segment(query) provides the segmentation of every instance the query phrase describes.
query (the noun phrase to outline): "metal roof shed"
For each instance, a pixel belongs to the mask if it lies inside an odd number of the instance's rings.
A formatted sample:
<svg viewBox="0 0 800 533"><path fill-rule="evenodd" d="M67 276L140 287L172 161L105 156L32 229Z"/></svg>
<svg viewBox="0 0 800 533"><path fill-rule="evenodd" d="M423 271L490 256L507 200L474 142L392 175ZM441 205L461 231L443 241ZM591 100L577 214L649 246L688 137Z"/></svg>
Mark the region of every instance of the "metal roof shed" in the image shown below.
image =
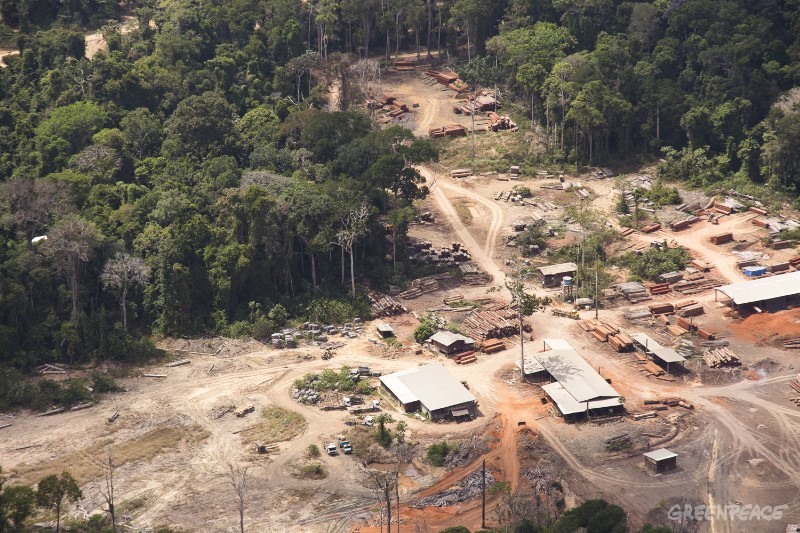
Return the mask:
<svg viewBox="0 0 800 533"><path fill-rule="evenodd" d="M574 263L564 263L558 264L545 266L538 269L540 273L544 276L550 276L562 274L567 274L577 272L577 265Z"/></svg>
<svg viewBox="0 0 800 533"><path fill-rule="evenodd" d="M608 398L618 398L619 394L574 350L552 350L536 354L537 358L542 365L563 387L576 401L583 402Z"/></svg>
<svg viewBox="0 0 800 533"><path fill-rule="evenodd" d="M731 299L735 305L743 305L792 296L800 294L800 270L790 273L722 286L715 289L715 299L718 292L721 292Z"/></svg>
<svg viewBox="0 0 800 533"><path fill-rule="evenodd" d="M548 395L556 405L563 416L567 416L580 414L599 409L606 409L619 408L621 405L619 397L611 398L603 400L591 401L582 403L577 401L560 383L553 383L541 387Z"/></svg>
<svg viewBox="0 0 800 533"><path fill-rule="evenodd" d="M653 354L666 363L679 362L681 363L685 361L685 358L677 353L674 349L665 347L645 334L637 333L635 334L629 335L646 351Z"/></svg>
<svg viewBox="0 0 800 533"><path fill-rule="evenodd" d="M380 377L380 381L405 405L418 401L432 416L435 412L453 408L469 408L468 405L474 405L476 399L442 364L435 363L423 366L416 367Z"/></svg>

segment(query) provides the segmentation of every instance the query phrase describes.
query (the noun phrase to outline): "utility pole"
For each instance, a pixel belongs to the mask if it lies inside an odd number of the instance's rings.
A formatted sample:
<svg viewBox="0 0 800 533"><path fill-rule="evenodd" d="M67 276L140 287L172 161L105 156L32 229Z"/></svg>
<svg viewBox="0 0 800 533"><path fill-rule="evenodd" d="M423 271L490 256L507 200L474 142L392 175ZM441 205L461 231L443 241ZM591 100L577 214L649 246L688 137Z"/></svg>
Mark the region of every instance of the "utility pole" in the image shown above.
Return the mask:
<svg viewBox="0 0 800 533"><path fill-rule="evenodd" d="M595 262L595 319L598 319L599 313L599 292L598 269L598 264L599 263Z"/></svg>
<svg viewBox="0 0 800 533"><path fill-rule="evenodd" d="M482 529L486 528L485 518L486 516L486 461L484 458L482 466L482 525Z"/></svg>

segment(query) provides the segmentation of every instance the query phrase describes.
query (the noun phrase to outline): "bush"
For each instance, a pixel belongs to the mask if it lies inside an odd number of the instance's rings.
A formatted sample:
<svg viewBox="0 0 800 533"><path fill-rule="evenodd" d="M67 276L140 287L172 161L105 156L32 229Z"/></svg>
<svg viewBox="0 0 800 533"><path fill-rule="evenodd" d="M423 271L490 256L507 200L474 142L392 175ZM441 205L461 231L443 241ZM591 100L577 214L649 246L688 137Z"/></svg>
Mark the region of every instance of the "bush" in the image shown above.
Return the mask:
<svg viewBox="0 0 800 533"><path fill-rule="evenodd" d="M356 390L357 385L350 373L350 367L344 367L338 372L328 369L324 370L320 373L312 373L306 374L303 378L296 380L294 384L297 389L312 389L318 391L323 391L337 389L343 392L350 392Z"/></svg>
<svg viewBox="0 0 800 533"><path fill-rule="evenodd" d="M451 526L447 528L440 531L440 533L471 533L469 529L463 526Z"/></svg>
<svg viewBox="0 0 800 533"><path fill-rule="evenodd" d="M628 253L621 258L621 263L625 266L629 268L632 275L641 279L657 280L658 276L663 273L681 270L689 260L690 256L686 249L679 247L677 248L651 248L642 254Z"/></svg>
<svg viewBox="0 0 800 533"><path fill-rule="evenodd" d="M444 441L430 445L427 449L427 461L433 466L441 467L444 466L446 458L450 453L457 451L458 447L448 443L445 441Z"/></svg>
<svg viewBox="0 0 800 533"><path fill-rule="evenodd" d="M302 477L309 479L322 479L327 477L327 470L323 464L316 461L302 467L300 471Z"/></svg>
<svg viewBox="0 0 800 533"><path fill-rule="evenodd" d="M415 340L420 343L422 343L436 333L438 329L436 321L431 315L428 315L414 331L413 335Z"/></svg>
<svg viewBox="0 0 800 533"><path fill-rule="evenodd" d="M310 444L307 449L307 453L309 457L316 458L320 456L320 452L319 447L315 444Z"/></svg>
<svg viewBox="0 0 800 533"><path fill-rule="evenodd" d="M260 318L253 323L251 330L251 334L254 339L261 341L269 340L272 334L277 330L274 322L268 319Z"/></svg>
<svg viewBox="0 0 800 533"><path fill-rule="evenodd" d="M638 191L641 197L648 199L659 206L668 205L675 205L680 204L682 200L677 188L664 186L660 180L652 184L651 189L639 189Z"/></svg>
<svg viewBox="0 0 800 533"><path fill-rule="evenodd" d="M106 376L98 372L92 372L92 387L95 393L119 392L121 389L113 378L114 377Z"/></svg>

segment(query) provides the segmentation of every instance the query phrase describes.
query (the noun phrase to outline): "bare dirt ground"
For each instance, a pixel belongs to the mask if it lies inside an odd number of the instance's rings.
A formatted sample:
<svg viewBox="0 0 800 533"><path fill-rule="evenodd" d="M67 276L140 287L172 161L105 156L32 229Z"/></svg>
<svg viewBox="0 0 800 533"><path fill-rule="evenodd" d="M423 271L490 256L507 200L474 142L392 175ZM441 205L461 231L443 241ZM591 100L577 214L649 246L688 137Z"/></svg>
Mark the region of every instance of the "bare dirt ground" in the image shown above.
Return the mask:
<svg viewBox="0 0 800 533"><path fill-rule="evenodd" d="M108 51L108 47L100 30L92 33L86 34L85 39L85 57L90 60L100 51ZM124 16L120 22L120 34L125 35L135 31L138 26L138 22L134 16Z"/></svg>
<svg viewBox="0 0 800 533"><path fill-rule="evenodd" d="M572 426L552 416L539 387L521 382L514 364L520 357L520 342L510 340L508 349L463 367L428 351L416 355L409 338L417 322L409 314L384 320L395 326L403 348L370 342L370 325L359 339L345 340L331 361L322 361L320 347L279 350L254 343L213 340L190 343L175 341L167 348L192 350L191 364L175 368L155 367L143 371L168 375L164 379L134 376L121 380L127 392L111 395L91 409L44 418L21 412L0 435L1 465L19 481L33 481L67 466L79 477L88 498L72 514L99 512L102 460L109 444L118 458L117 489L128 525L151 528L165 523L184 531L236 531L238 526L232 494L224 474L228 462L250 466L251 481L246 514L246 531L377 531L377 501L354 456L321 457L329 476L315 481L293 476L310 444L323 445L347 430L344 411L325 411L295 402L289 394L295 380L308 372L364 364L385 373L439 360L460 380L466 381L479 402L479 417L463 424L433 424L400 414L386 400L383 408L408 424L408 439L423 446L441 440L459 440L474 434L490 436L489 452L447 472L416 462L402 479L402 531L435 531L451 524L480 527L480 503L477 498L452 507L415 509L406 506L416 499L450 487L478 468L484 459L495 477L523 493L530 490L526 474L539 456L560 474L568 503L599 496L626 508L635 527L646 519L667 523L666 512L672 503L788 505L781 523L800 521L800 451L795 444L800 434L800 410L788 399L796 394L787 385L796 373L793 353L781 350L779 339L800 333L798 311L754 316L736 323L714 304L712 292L694 296L707 310L697 321L727 337L745 365L741 373L707 372L726 378L713 387L692 372L672 383L645 377L623 357L597 342L571 320L540 312L529 318L537 341L525 343L525 350L541 350L541 338L566 338L594 368L600 368L624 398L628 412L644 411L644 399L678 396L694 405L694 409L671 408L652 419L638 421L628 418ZM416 312L439 305L443 295L459 293L466 299L490 298L507 303L505 260L516 252L504 245L510 222L527 217L563 220L563 207L578 202L570 193L539 188L543 180L523 179L539 198L560 206L553 213L494 199L496 193L516 185L489 175L454 181L445 168L422 168L432 194L423 205L436 213L437 224L412 227L411 236L444 245L458 240L469 250L475 263L493 277L487 287L447 285L445 289L403 303ZM719 226L702 222L690 230L629 237L631 241L668 239L714 265L720 278L740 280L731 247L758 248L761 235L744 214L721 218ZM263 410L273 405L303 415L305 430L270 455L258 455L246 443ZM442 106L442 96L415 76L396 76L394 90L403 101L421 103L416 113L418 132L449 119ZM642 469L642 451L665 446L679 454L679 471L655 477ZM728 521L716 518L700 528L712 532L777 531L776 523ZM610 214L616 194L613 182L586 180L594 206ZM626 432L634 436L630 452L607 452L604 439ZM711 245L708 236L730 230L739 242L727 247ZM625 328L672 340L660 326L623 324ZM622 324L623 307L599 311L599 318ZM239 419L226 409L253 403L256 412ZM487 516L491 516L501 500L491 497ZM117 410L121 417L111 425L105 419ZM531 285L537 294L549 293Z"/></svg>

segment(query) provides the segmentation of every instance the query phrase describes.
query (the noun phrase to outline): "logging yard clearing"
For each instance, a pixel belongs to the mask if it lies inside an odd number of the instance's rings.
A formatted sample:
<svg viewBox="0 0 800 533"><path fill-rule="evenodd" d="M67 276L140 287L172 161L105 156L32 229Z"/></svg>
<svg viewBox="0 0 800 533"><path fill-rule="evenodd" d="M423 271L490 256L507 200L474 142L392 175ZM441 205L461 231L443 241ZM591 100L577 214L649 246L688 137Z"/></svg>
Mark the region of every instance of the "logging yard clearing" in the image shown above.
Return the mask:
<svg viewBox="0 0 800 533"><path fill-rule="evenodd" d="M666 509L674 503L788 505L784 522L800 522L800 451L795 444L800 428L797 352L800 336L800 310L734 310L719 300L715 287L747 281L741 269L747 260L779 271L798 267L795 248L770 249L765 243L764 215L743 208L727 214L723 206L675 232L669 223L689 216L675 207L651 208L662 226L648 233L621 228L613 213L629 177L614 178L597 168L575 175L540 172L526 176L498 170L455 178L449 172L463 161L455 157L422 170L432 192L416 209L429 215L410 226L418 260L443 265L447 272L373 297L373 308L387 315L330 333L326 342L301 342L295 349L233 339L165 339L161 345L171 357L118 380L125 391L105 396L99 404L46 416L23 412L0 417L0 454L11 483L30 483L68 468L82 485L86 498L72 514L101 512L104 457L112 447L124 523L134 529L168 525L178 530L234 531L239 522L225 470L228 462L250 466L246 531L380 531L379 504L360 463L380 471L394 468L390 455L374 443L374 427L365 426L366 417L385 413L406 424L406 438L416 454L400 467L401 531L437 531L449 525L480 526L481 510L475 475L484 459L493 480L507 481L516 494L545 496L569 505L598 496L627 509L631 525L666 523ZM582 230L567 214L583 204L606 214L606 224L620 236L606 248L610 257L660 246L686 248L697 268L682 273L682 282L645 282L626 291L603 290L601 311L578 309L559 298L563 288L544 288L534 274L525 281L528 292L553 299L549 308L524 318L525 355L542 351L542 339L564 339L624 398L624 414L567 424L538 383L521 379L519 323L505 281L515 267L535 268L555 262L540 254L519 260L514 222L555 227L546 247L552 251L579 242ZM376 377L434 362L440 363L478 399L474 419L438 423L404 412ZM412 107L416 129L422 131L452 123L467 125L470 117L452 116L451 95L417 72L388 75L383 86ZM369 367L359 380L372 387L361 405L345 405L346 390L297 391L295 382L310 373ZM448 358L431 345L414 343L413 331L432 309L442 327L454 326L477 342L475 349ZM679 455L677 471L655 476L643 467L642 453L665 446ZM680 355L681 363L666 368L634 345L633 335L642 334ZM444 468L425 461L427 446L444 441L462 445ZM684 200L700 206L692 212L715 210L713 200L693 191L680 191ZM344 436L353 444L353 454L326 455L324 447ZM630 281L624 266L608 267L611 286ZM78 369L42 368L56 381L75 374ZM709 531L738 531L735 522L711 521ZM488 498L488 521L495 525L500 496ZM377 337L377 324L391 325L396 341ZM448 150L466 150L469 138L448 139ZM525 185L533 195L516 201L513 186ZM775 531L775 524L749 523L748 531ZM493 135L528 135L523 132L482 134L481 144ZM308 456L311 444L322 452L318 458Z"/></svg>

